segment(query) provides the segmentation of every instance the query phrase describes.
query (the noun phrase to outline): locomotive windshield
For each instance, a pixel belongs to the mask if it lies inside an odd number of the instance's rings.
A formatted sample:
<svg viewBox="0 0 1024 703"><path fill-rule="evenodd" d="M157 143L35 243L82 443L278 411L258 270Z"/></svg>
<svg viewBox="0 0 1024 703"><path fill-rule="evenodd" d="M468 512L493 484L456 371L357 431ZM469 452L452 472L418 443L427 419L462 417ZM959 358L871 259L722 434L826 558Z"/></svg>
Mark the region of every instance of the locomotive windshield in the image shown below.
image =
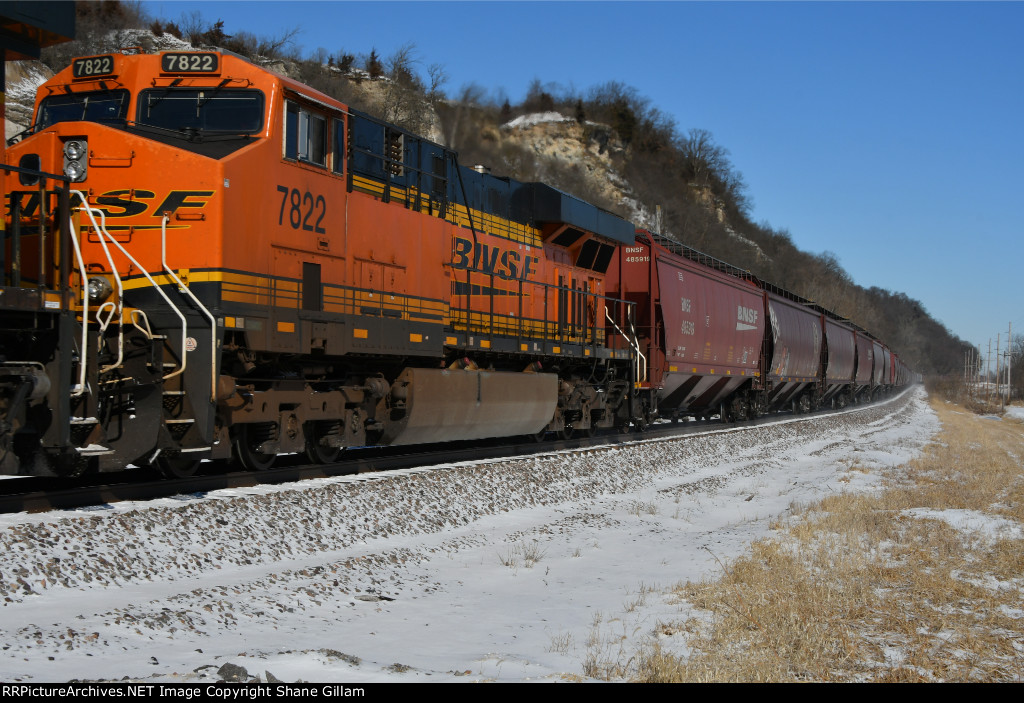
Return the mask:
<svg viewBox="0 0 1024 703"><path fill-rule="evenodd" d="M60 122L75 121L88 121L104 123L123 123L126 117L129 100L129 91L121 89L56 95L45 98L41 103L36 128L42 129Z"/></svg>
<svg viewBox="0 0 1024 703"><path fill-rule="evenodd" d="M185 132L248 134L258 132L262 125L264 100L262 92L256 90L222 89L215 87L201 88L172 88L143 90L138 101L138 124Z"/></svg>

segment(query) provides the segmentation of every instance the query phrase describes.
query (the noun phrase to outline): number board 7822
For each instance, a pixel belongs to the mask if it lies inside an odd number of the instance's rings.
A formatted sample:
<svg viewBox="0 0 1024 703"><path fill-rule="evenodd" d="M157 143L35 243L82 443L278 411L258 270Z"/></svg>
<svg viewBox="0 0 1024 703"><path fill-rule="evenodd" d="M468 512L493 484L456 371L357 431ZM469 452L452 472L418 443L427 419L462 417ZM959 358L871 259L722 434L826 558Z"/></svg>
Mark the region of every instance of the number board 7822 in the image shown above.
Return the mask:
<svg viewBox="0 0 1024 703"><path fill-rule="evenodd" d="M72 74L74 79L90 78L113 75L114 71L114 56L110 55L102 55L100 56L86 57L75 59L72 64Z"/></svg>
<svg viewBox="0 0 1024 703"><path fill-rule="evenodd" d="M168 52L161 54L161 71L165 73L217 73L219 69L219 53L184 53Z"/></svg>

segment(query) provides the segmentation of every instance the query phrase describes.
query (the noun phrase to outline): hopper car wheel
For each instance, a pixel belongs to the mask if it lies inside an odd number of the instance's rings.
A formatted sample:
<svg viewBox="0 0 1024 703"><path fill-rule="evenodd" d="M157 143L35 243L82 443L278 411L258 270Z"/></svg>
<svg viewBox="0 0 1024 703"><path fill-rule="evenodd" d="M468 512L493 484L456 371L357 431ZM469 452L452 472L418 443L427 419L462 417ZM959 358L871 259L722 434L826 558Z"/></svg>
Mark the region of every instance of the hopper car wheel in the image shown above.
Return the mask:
<svg viewBox="0 0 1024 703"><path fill-rule="evenodd" d="M580 436L587 438L593 437L595 433L595 427L592 422L587 428L583 428L578 430Z"/></svg>
<svg viewBox="0 0 1024 703"><path fill-rule="evenodd" d="M560 439L565 440L570 440L574 435L574 429L571 424L566 424L562 429L558 431L558 435Z"/></svg>
<svg viewBox="0 0 1024 703"><path fill-rule="evenodd" d="M303 427L306 440L305 447L305 453L310 462L321 464L330 464L337 461L342 451L341 447L332 447L321 444L321 439L333 433L332 430L336 430L338 423L330 422L309 422Z"/></svg>
<svg viewBox="0 0 1024 703"><path fill-rule="evenodd" d="M270 469L275 462L276 454L268 454L259 451L259 447L266 441L276 438L276 425L272 423L250 423L238 425L235 431L234 450L239 463L245 468L251 471L262 471Z"/></svg>
<svg viewBox="0 0 1024 703"><path fill-rule="evenodd" d="M797 412L801 414L805 414L810 412L811 406L811 400L808 395L804 394L798 399L797 404Z"/></svg>
<svg viewBox="0 0 1024 703"><path fill-rule="evenodd" d="M537 432L530 436L534 441L539 443L544 441L547 433L547 428L545 427Z"/></svg>
<svg viewBox="0 0 1024 703"><path fill-rule="evenodd" d="M641 433L645 432L651 425L655 414L645 403L638 417L634 419L634 424L638 432Z"/></svg>
<svg viewBox="0 0 1024 703"><path fill-rule="evenodd" d="M189 478L197 472L202 460L171 451L167 452L162 452L156 457L155 464L156 468L162 476L169 479L180 478Z"/></svg>

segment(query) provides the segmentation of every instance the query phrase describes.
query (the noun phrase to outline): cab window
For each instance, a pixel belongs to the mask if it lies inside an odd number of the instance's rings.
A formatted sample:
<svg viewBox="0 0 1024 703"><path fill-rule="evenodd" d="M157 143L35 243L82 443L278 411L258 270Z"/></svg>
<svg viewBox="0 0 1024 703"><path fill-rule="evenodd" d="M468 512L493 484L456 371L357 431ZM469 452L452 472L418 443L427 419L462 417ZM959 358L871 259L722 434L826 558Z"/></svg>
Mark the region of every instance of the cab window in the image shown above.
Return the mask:
<svg viewBox="0 0 1024 703"><path fill-rule="evenodd" d="M87 121L103 123L123 123L126 118L130 92L122 89L118 90L96 91L49 96L43 99L39 109L36 129L41 129L60 122L77 121Z"/></svg>
<svg viewBox="0 0 1024 703"><path fill-rule="evenodd" d="M310 111L295 103L288 101L285 118L285 154L286 158L326 167L327 141L327 121L324 116Z"/></svg>
<svg viewBox="0 0 1024 703"><path fill-rule="evenodd" d="M140 94L138 102L138 123L175 131L195 131L201 133L218 133L251 134L259 131L262 125L263 107L263 95L261 91L241 89L222 89L215 87L200 88L164 88L144 90Z"/></svg>

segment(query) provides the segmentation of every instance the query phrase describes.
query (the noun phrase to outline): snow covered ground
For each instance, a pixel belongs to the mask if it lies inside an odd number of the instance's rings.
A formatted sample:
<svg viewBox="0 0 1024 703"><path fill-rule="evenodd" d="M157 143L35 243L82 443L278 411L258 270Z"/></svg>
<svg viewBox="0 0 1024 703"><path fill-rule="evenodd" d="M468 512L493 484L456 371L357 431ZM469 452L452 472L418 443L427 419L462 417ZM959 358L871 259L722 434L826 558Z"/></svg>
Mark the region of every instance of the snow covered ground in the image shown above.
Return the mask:
<svg viewBox="0 0 1024 703"><path fill-rule="evenodd" d="M147 503L125 503L53 514L0 516L0 647L0 680L35 682L130 679L151 682L214 682L222 665L235 663L254 677L323 682L577 680L587 658L626 658L656 639L669 651L685 652L684 633L666 634L656 626L685 614L663 592L680 581L714 575L794 503L811 501L833 491L874 489L881 477L866 470L899 464L914 456L939 428L922 389L885 404L850 414L824 416L767 427L710 431L699 436L474 465L455 465L188 496Z"/></svg>

